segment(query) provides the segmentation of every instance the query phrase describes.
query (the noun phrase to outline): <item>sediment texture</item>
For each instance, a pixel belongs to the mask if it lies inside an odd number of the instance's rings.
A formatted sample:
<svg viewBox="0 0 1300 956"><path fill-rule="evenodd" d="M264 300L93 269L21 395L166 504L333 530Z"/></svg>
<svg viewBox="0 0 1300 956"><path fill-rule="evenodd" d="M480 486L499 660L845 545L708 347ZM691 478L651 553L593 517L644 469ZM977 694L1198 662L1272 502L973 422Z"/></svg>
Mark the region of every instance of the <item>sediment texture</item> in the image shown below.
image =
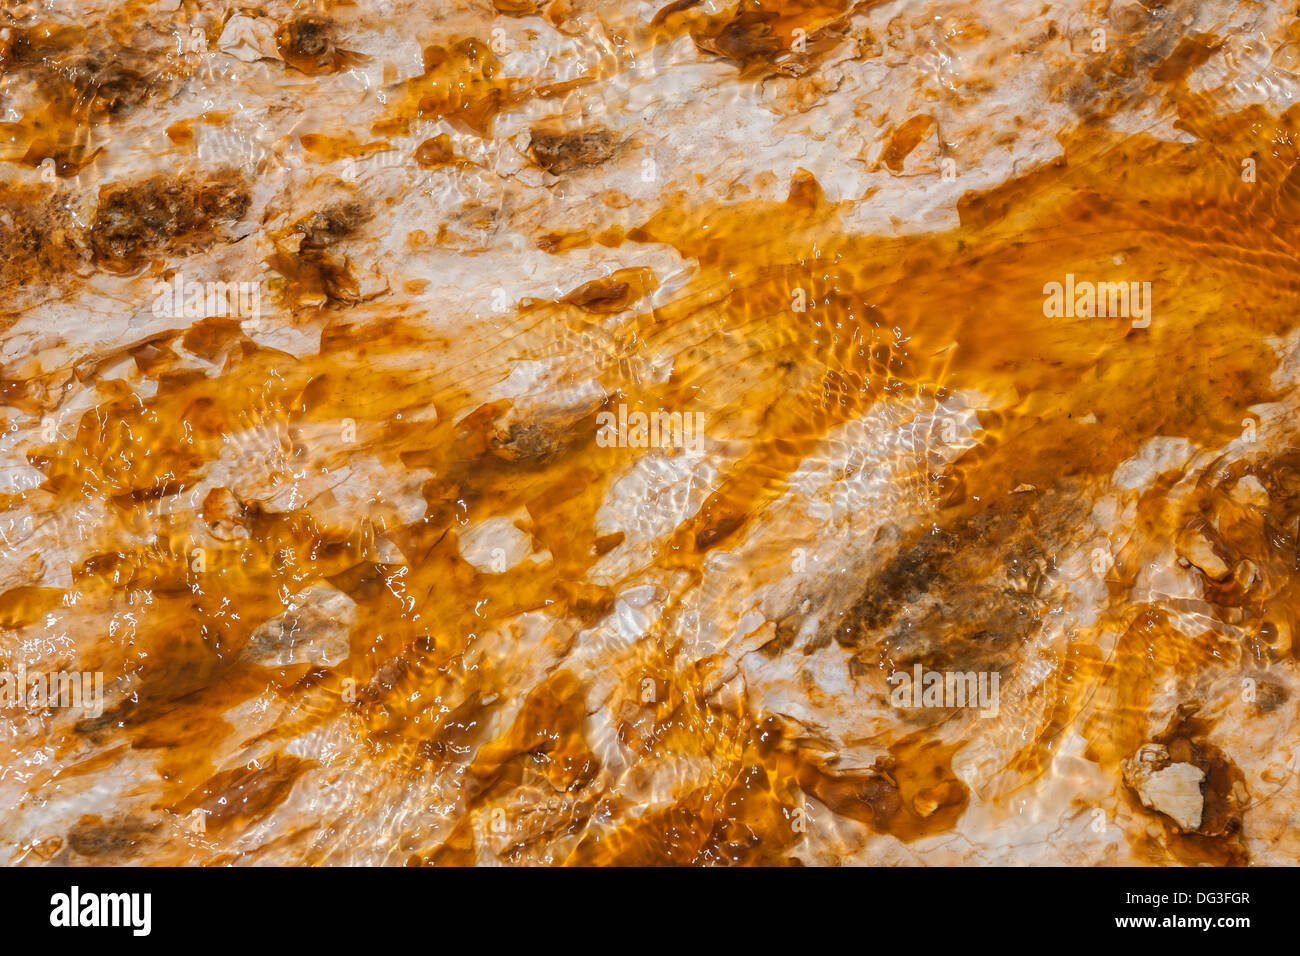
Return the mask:
<svg viewBox="0 0 1300 956"><path fill-rule="evenodd" d="M1283 3L765 0L236 3L54 1L0 12L0 663L11 673L102 673L102 712L8 700L0 715L0 860L27 863L1278 864L1298 860L1296 583L1300 577L1300 273L1295 252L1300 213L1300 18ZM968 674L996 693L982 705L897 696L914 674ZM1098 309L1074 292L1118 282L1133 298ZM670 438L637 434L637 415L676 416ZM231 297L188 301L188 283Z"/></svg>

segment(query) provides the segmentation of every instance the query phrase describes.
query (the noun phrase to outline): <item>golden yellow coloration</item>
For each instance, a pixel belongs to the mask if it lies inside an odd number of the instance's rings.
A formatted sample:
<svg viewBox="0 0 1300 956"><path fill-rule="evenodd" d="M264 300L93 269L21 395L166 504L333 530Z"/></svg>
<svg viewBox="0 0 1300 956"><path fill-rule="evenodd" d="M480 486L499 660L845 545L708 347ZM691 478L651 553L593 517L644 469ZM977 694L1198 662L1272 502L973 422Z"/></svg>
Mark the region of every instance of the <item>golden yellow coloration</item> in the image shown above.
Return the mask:
<svg viewBox="0 0 1300 956"><path fill-rule="evenodd" d="M157 809L182 815L207 806L216 838L282 802L309 764L283 752L264 765L223 770L211 751L231 711L273 685L287 709L263 741L280 742L345 717L378 768L401 775L463 762L464 813L449 838L410 848L410 863L471 863L482 849L474 815L509 806L527 822L494 851L520 861L545 844L567 863L783 863L800 857L793 808L809 793L835 813L905 841L953 829L971 798L951 764L960 745L907 722L879 729L883 756L869 769L839 770L784 721L714 692L719 659L683 663L672 608L713 553L732 547L763 519L828 432L884 401L939 400L963 390L988 396L974 447L945 468L909 475L908 490L967 569L991 568L1068 517L1067 499L1099 487L1152 436L1173 436L1214 448L1238 436L1251 405L1273 399L1268 384L1278 358L1268 339L1293 331L1300 306L1293 233L1300 219L1296 113L1223 112L1179 86L1200 47L1158 68L1194 141L1180 144L1085 123L1061 134L1062 158L961 201L959 228L903 238L851 234L841 223L858 197L831 203L811 172L794 177L785 202L700 203L688 194L664 195L661 211L620 234L538 234L541 250L661 243L698 265L687 284L656 308L636 308L663 278L642 267L575 284L555 301L519 303L492 349L507 359L568 352L574 374L591 373L614 404L704 412L720 434L747 437L747 450L718 479L703 506L659 546L655 567L683 575L659 626L611 665L625 681L651 683L654 701L615 715L620 742L635 756L670 752L707 762L708 784L677 794L671 808L638 814L602 781L600 758L584 735L585 686L563 666L533 688L503 734L488 735L489 718L517 693L511 659L475 651L482 635L537 609L557 622L544 643L559 650L612 611L616 588L590 583L588 569L617 543L596 530L610 482L643 452L597 446L594 407L561 422L512 421L508 400L477 404L452 341L399 314L355 324L344 309L328 321L319 354L297 357L253 343L233 320L207 319L186 331L123 347L157 392L144 399L127 387L82 415L76 431L28 456L44 482L14 496L49 514L92 500L107 505L70 590L23 586L0 595L0 626L24 630L67 601L101 612L136 608L130 641L102 640L81 667L134 676L133 694L60 744L101 737L154 755L167 792ZM1293 633L1300 464L1293 456L1262 459L1199 491L1195 509L1170 512L1158 492L1144 497L1136 521L1152 535L1173 534L1214 510L1215 544L1234 566L1248 558L1271 584L1263 597L1232 577L1212 584L1208 599L1261 636L1245 651L1208 633L1192 641L1125 597L1138 571L1121 549L1109 574L1111 620L1125 623L1113 654L1082 632L1039 691L1045 704L987 801L1006 800L1043 770L1065 730L1083 735L1090 758L1113 771L1143 742L1152 686L1214 660L1292 655L1276 635ZM196 483L230 438L254 427L279 435L285 463L327 471L345 466L346 455L301 438L352 420L358 445L396 475L424 468L425 518L329 522L313 503L281 511L210 495L203 517L209 528L243 529L195 571L183 516L172 533L158 503ZM465 38L427 49L424 74L399 90L388 118L363 135L310 134L302 145L320 157L363 156L419 117L447 117L482 135L517 90L485 42ZM339 666L254 667L244 654L254 628L283 609L283 596L323 579L357 602L349 657ZM653 29L688 29L701 49L762 73L799 28L816 40L851 4L754 4L709 17L680 2ZM1166 833L1169 852L1183 862L1242 863L1231 762L1203 742L1209 728L1189 716L1166 733L1170 749L1212 766L1213 834ZM271 258L287 301L347 305L352 287L328 257L330 231L347 209L295 225L298 245ZM832 635L863 670L887 675L912 663L872 625L923 576L912 565L860 583L865 602ZM1152 282L1154 315L1147 328L1120 317L1045 317L1044 285L1070 274ZM457 538L478 517L513 513L547 563L484 574L461 558ZM952 619L952 653L1007 673L1023 665L1020 644L976 646ZM915 116L895 129L883 162L898 169L933 121ZM1266 513L1245 510L1222 490L1248 472L1272 492ZM3 382L7 405L40 413L43 391L34 380ZM674 355L668 379L652 385L636 371L638 354ZM176 346L220 364L217 376L182 367ZM407 563L380 561L377 535L396 543ZM1167 846L1139 836L1137 850L1164 861ZM901 543L924 566L929 537ZM1257 182L1242 181L1240 157L1258 161ZM313 46L297 69L325 71ZM769 654L808 653L777 639ZM451 155L424 145L430 168ZM202 860L229 861L219 842ZM61 774L93 773L94 758ZM597 320L622 315L613 334Z"/></svg>

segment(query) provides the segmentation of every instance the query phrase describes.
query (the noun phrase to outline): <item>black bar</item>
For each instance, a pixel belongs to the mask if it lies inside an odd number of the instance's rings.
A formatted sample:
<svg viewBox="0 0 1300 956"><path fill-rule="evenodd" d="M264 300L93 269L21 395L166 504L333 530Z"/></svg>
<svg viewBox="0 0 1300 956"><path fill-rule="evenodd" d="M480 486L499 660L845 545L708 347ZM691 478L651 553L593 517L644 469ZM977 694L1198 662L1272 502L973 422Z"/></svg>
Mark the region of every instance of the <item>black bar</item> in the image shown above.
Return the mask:
<svg viewBox="0 0 1300 956"><path fill-rule="evenodd" d="M518 870L197 868L193 869L30 869L4 869L0 897L6 926L19 932L14 938L112 939L121 943L286 946L312 945L387 947L403 939L426 940L433 951L479 938L488 946L500 945L521 932L562 945L590 945L598 940L715 936L731 950L738 935L764 940L770 932L793 931L809 941L847 934L867 947L945 944L1003 937L1066 943L1106 940L1168 944L1196 935L1228 944L1278 933L1291 922L1297 871L1284 869L1095 869L1035 868L977 869L868 868L705 871L621 870L615 873L570 870L542 875ZM143 917L143 902L127 911L118 896L104 912L121 907L123 926L51 926L60 893L70 904L73 885L88 918L87 895L149 893L149 933L136 935L130 916Z"/></svg>

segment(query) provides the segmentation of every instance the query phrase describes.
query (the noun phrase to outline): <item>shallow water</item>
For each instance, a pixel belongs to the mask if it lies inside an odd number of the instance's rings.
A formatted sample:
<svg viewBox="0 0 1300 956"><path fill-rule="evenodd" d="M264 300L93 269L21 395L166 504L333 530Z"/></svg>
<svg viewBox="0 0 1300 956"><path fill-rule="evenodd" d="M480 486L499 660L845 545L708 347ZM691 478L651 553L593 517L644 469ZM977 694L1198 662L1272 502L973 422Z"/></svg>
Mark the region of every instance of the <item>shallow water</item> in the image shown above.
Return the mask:
<svg viewBox="0 0 1300 956"><path fill-rule="evenodd" d="M189 27L138 3L128 48L180 94L105 107L65 75L96 35L21 24L53 46L9 47L5 81L26 82L46 111L12 123L2 238L9 251L4 383L10 471L0 615L9 670L101 672L107 689L102 715L8 706L13 730L1 751L9 860L114 863L1144 863L1294 862L1294 607L1300 492L1295 433L1296 113L1268 98L1242 104L1241 84L1295 81L1240 52L1245 26L1175 5L1165 19L1130 11L1107 18L1109 52L1080 57L1064 4L1036 24L996 5L913 13L896 4L747 4L732 11L596 9L574 2L529 17L388 13L424 46L419 71L404 79L349 6L322 11L338 42L309 48L284 31L234 90L208 91L195 63L145 42ZM797 105L872 134L873 155L826 154L785 169L753 168L735 140L666 156L625 91L674 75L681 101L720 89L756 114ZM972 189L968 144L997 137L972 117L1012 65L999 36L1039 33L1047 107L1064 110L1015 168ZM937 45L968 70L926 115L901 93L875 101L852 81L816 88L845 42L858 43L848 69L918 70ZM258 281L264 316L159 316L148 293L177 272L211 281ZM916 669L998 676L995 709L890 703L898 679ZM294 101L259 119L269 155L231 168L204 162L195 138L287 90ZM1133 759L1147 743L1200 773L1196 826L1143 793ZM553 63L567 37L597 50L581 70L514 76L490 37L528 29ZM660 447L603 429L620 411L702 416L700 447ZM1118 316L1050 308L1050 283L1124 283L1135 295ZM529 127L519 182L484 150ZM165 130L179 172L130 151ZM111 343L85 331L105 314L134 316ZM1298 20L1254 25L1280 56ZM395 166L365 165L380 140L402 152ZM331 86L369 62L373 88ZM1232 83L1193 80L1227 61ZM692 59L724 68L696 76L680 64ZM847 166L871 185L845 191ZM550 295L527 280L549 267ZM203 23L209 52L224 31Z"/></svg>

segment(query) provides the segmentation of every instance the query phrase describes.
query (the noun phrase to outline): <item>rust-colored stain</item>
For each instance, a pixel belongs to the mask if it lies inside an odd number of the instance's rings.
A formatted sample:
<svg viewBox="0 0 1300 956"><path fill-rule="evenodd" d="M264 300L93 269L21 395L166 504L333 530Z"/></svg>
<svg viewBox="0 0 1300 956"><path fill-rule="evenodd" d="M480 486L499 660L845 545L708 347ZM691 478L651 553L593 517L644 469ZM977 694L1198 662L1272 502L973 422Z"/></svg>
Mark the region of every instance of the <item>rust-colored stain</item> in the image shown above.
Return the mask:
<svg viewBox="0 0 1300 956"><path fill-rule="evenodd" d="M261 180L236 167L187 168L71 185L121 147L91 134L152 109L182 73L142 45L114 47L87 28L44 22L11 31L0 48L0 69L33 76L39 110L2 126L7 159L32 175L0 186L0 292L20 316L37 288L173 277L202 258L254 245L284 330L318 329L310 344L264 338L222 315L121 340L71 369L14 361L0 382L6 419L49 417L77 387L86 398L11 461L36 477L0 495L7 510L77 517L76 562L63 585L24 583L0 592L4 664L63 613L119 624L79 640L65 660L115 686L103 714L50 732L74 779L95 774L106 753L148 776L148 807L83 815L52 843L25 836L26 860L229 862L239 833L271 819L311 828L312 794L338 768L296 755L295 742L317 732L346 740L337 767L361 766L383 787L406 779L453 815L445 826L416 818L385 858L414 865L512 863L755 865L805 862L808 807L908 846L957 829L973 802L961 755L989 726L952 709L874 723L866 760L837 759L807 726L748 694L724 648L689 656L683 595L774 520L804 465L844 426L888 405L935 405L962 393L989 396L969 448L899 479L926 521L853 547L882 557L812 634L777 622L760 653L799 672L833 659L854 691L834 705L849 712L916 666L1023 677L1056 608L1039 587L1118 469L1157 437L1215 450L1237 439L1254 408L1282 399L1276 343L1295 331L1300 299L1293 230L1300 219L1300 107L1277 113L1192 92L1188 77L1221 49L1218 37L1193 36L1063 80L1059 155L960 194L942 226L887 236L852 226L859 199L834 192L826 169L782 178L780 196L713 199L679 183L622 226L594 228L539 212L518 266L566 254L579 264L552 293L502 296L494 339L458 342L456 305L424 322L405 308L398 285L368 292L357 249L394 222L403 202L335 171L395 148L420 176L463 176L507 160L480 151L503 118L605 79L598 71L547 84L513 73L485 38L420 29L420 72L386 84L380 118L364 129L310 125L294 132L308 166L327 169L312 207L260 205ZM1218 730L1198 674L1229 664L1255 679L1254 720L1296 708L1289 683L1268 670L1294 671L1300 556L1300 457L1276 446L1206 472L1190 491L1160 473L1127 517L1099 586L1098 614L1011 710L1025 732L1000 752L994 805L1046 774L1067 738L1147 827L1125 841L1143 863L1245 864L1253 785ZM632 615L619 577L596 572L634 529L610 531L601 508L646 449L601 443L596 418L619 407L699 412L734 439L697 503L645 551L665 609L634 641L592 649L600 628ZM644 51L688 35L701 64L735 64L724 82L748 89L813 73L875 3L741 1L716 12L678 0L619 41ZM593 112L534 122L510 145L509 170L540 177L559 205L572 189L616 190L603 176L645 145ZM1122 766L1148 740L1205 774L1203 823L1186 833L1123 787ZM285 77L311 85L367 65L340 22L287 14L273 34ZM1161 538L1202 585L1195 638L1133 591L1143 573L1137 539ZM1150 318L1045 312L1045 285L1070 278L1150 282ZM539 411L514 393L482 398L490 361L542 364L559 354L567 364L553 389L590 380L598 389ZM353 607L338 654L295 656L318 624L290 596L324 583ZM488 570L468 558L474 524L499 516L544 559ZM941 134L934 114L917 112L880 123L878 165L898 175L921 144ZM1175 107L1180 138L1101 125L1138 86ZM418 517L348 497L343 478L363 460L423 505ZM296 478L337 475L306 496L248 497L235 490L241 467ZM449 221L393 238L392 247L455 249L454 235L493 235L495 212L484 223ZM528 29L568 21L562 5L495 0L495 12ZM327 863L336 844L297 834L291 859ZM455 288L452 257L405 289ZM195 121L169 117L163 140L192 150ZM207 821L202 845L167 835L197 812ZM1149 716L1172 680L1177 718L1156 728ZM649 782L653 762L680 763L682 786ZM80 190L87 211L74 211L53 189ZM823 706L828 692L809 678L807 702ZM35 178L52 158L59 184Z"/></svg>

